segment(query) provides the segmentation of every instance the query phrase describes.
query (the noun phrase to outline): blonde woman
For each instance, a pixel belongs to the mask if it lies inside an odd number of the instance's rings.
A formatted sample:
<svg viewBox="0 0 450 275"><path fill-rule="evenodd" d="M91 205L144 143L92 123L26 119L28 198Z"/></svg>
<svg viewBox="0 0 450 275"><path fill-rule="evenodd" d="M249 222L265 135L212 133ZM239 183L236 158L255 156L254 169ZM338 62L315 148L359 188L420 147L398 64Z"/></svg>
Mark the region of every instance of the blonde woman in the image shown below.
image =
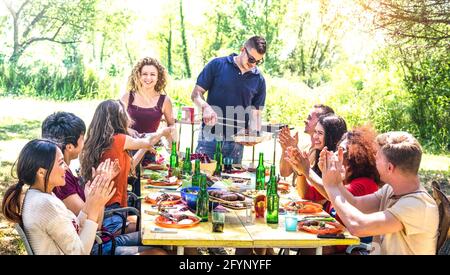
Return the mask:
<svg viewBox="0 0 450 275"><path fill-rule="evenodd" d="M158 129L163 114L168 127L174 126L174 120L172 110L172 103L170 99L165 93L165 89L167 82L167 74L165 68L154 58L146 57L138 61L134 67L128 80L127 91L121 98L126 108L129 115L134 122L130 125L129 132L133 137L139 134L152 133Z"/></svg>

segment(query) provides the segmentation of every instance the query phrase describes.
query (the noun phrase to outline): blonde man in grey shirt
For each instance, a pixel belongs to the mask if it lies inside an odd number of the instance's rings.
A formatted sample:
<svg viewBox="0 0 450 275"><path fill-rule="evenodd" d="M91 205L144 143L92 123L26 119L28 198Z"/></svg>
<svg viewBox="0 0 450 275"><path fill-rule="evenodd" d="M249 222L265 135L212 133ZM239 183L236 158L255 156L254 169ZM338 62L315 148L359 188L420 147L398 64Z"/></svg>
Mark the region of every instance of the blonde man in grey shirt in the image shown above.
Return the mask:
<svg viewBox="0 0 450 275"><path fill-rule="evenodd" d="M358 197L354 197L342 184L342 162L343 150L339 149L338 156L324 149L321 153L319 164L322 171L322 179L327 193L340 218L351 233L359 237L374 236L372 254L407 255L435 254L438 234L439 217L438 208L435 201L427 192L421 184L418 175L422 152L421 146L413 136L405 132L388 132L377 137L378 149L376 157L376 165L382 181L387 183L374 194Z"/></svg>

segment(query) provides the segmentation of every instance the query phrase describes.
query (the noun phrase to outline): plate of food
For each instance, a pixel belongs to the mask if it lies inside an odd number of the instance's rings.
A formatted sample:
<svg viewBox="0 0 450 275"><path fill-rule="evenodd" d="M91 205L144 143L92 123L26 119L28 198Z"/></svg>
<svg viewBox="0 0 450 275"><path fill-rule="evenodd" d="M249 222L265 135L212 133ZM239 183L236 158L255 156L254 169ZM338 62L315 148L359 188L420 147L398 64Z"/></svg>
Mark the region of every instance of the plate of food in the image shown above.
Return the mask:
<svg viewBox="0 0 450 275"><path fill-rule="evenodd" d="M210 201L217 202L226 207L233 209L246 209L247 203L244 195L240 194L241 193L232 192L221 190L211 190L209 191L208 192Z"/></svg>
<svg viewBox="0 0 450 275"><path fill-rule="evenodd" d="M158 216L155 220L155 224L162 227L171 228L189 228L198 225L201 220L201 219L196 216L179 213L180 214L166 214Z"/></svg>
<svg viewBox="0 0 450 275"><path fill-rule="evenodd" d="M324 207L320 204L308 201L293 201L286 203L282 206L287 210L292 211L297 211L297 212L302 214L317 213L322 212L323 208Z"/></svg>
<svg viewBox="0 0 450 275"><path fill-rule="evenodd" d="M278 182L277 189L280 193L285 194L289 193L290 191L290 184L285 182L280 182L282 181Z"/></svg>
<svg viewBox="0 0 450 275"><path fill-rule="evenodd" d="M149 170L143 170L141 173L141 179L150 179L156 181L163 180L166 178L167 174L159 171Z"/></svg>
<svg viewBox="0 0 450 275"><path fill-rule="evenodd" d="M257 144L266 141L270 140L272 137L272 133L260 131L252 132L245 131L245 133L239 133L233 136L233 138L234 142L239 143L248 143Z"/></svg>
<svg viewBox="0 0 450 275"><path fill-rule="evenodd" d="M148 203L152 205L171 206L176 204L181 203L181 197L178 195L163 193L157 193L155 194L151 194L147 195L144 199L146 203Z"/></svg>
<svg viewBox="0 0 450 275"><path fill-rule="evenodd" d="M157 171L160 170L168 170L167 165L163 163L162 164L154 163L148 163L148 164L142 167L145 170Z"/></svg>
<svg viewBox="0 0 450 275"><path fill-rule="evenodd" d="M148 179L142 179L140 184L144 184L144 188L155 188L168 189L172 189L174 190L181 186L182 182L182 180L176 178L176 177L173 177L169 178L165 178L156 180Z"/></svg>
<svg viewBox="0 0 450 275"><path fill-rule="evenodd" d="M337 222L325 221L312 220L308 220L306 221L300 221L297 225L298 230L299 230L314 234L336 234L341 233L345 230L344 226Z"/></svg>
<svg viewBox="0 0 450 275"><path fill-rule="evenodd" d="M245 196L253 199L256 198L257 194L258 195L259 190L256 190L251 189L247 190L241 193Z"/></svg>
<svg viewBox="0 0 450 275"><path fill-rule="evenodd" d="M230 172L228 173L235 174L244 173L248 170L247 169L240 165L233 164Z"/></svg>

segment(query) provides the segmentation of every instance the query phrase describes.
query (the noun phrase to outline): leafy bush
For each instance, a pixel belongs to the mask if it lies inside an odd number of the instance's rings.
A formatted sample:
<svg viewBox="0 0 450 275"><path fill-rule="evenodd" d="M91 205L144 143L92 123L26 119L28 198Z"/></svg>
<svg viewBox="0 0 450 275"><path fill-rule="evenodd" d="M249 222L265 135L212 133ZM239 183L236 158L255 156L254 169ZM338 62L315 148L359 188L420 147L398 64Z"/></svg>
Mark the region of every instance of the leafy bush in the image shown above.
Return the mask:
<svg viewBox="0 0 450 275"><path fill-rule="evenodd" d="M42 64L38 64L33 67L27 66L19 66L15 68L0 65L0 86L5 92L2 94L17 95L22 95L41 98L48 98L67 101L71 100L95 98L107 98L116 97L118 93L118 88L109 76L101 79L94 69L84 67L80 65L71 67L65 70L61 68Z"/></svg>

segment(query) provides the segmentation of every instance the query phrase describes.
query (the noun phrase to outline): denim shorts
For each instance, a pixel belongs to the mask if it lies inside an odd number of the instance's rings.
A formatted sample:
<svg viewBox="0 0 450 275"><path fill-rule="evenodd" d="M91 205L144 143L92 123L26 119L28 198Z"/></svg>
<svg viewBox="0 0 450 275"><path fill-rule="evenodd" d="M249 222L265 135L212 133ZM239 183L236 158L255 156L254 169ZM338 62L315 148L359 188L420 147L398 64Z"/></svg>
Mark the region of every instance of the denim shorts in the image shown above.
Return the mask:
<svg viewBox="0 0 450 275"><path fill-rule="evenodd" d="M150 248L148 247L140 246L139 235L139 231L131 233L116 236L115 239L116 242L115 255L133 255L138 253L144 250ZM112 247L112 241L110 240L102 245L102 255L110 255ZM99 245L95 243L92 249L91 254L96 255L98 254Z"/></svg>
<svg viewBox="0 0 450 275"><path fill-rule="evenodd" d="M120 231L123 225L123 220L122 216L123 212L119 214L115 214L108 217L104 218L103 223L102 225L104 229L113 234ZM120 205L117 203L113 203L115 204L110 205L105 208L105 211L108 210L120 208ZM125 217L125 223L126 221L126 215Z"/></svg>
<svg viewBox="0 0 450 275"><path fill-rule="evenodd" d="M232 158L234 164L241 164L243 156L244 146L240 144L236 143L232 141L223 141L222 146L222 153L224 157ZM216 140L206 141L208 140L199 140L196 149L196 153L203 153L207 155L211 159L213 159L216 145Z"/></svg>

